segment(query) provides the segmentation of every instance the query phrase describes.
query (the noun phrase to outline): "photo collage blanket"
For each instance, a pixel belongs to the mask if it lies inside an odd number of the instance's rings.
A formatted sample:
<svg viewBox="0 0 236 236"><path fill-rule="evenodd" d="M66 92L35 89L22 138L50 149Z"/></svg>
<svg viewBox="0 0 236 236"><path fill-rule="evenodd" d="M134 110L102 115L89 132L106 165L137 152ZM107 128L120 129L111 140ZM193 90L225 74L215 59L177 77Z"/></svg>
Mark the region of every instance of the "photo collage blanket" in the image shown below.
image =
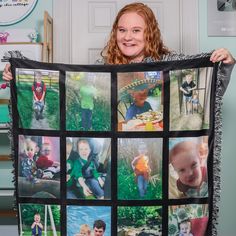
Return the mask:
<svg viewBox="0 0 236 236"><path fill-rule="evenodd" d="M15 172L16 202L18 217L19 235L116 236L159 236L163 235L174 236L195 236L216 235L219 189L219 166L221 138L221 96L217 92L220 83L217 77L218 65L212 64L207 57L194 59L142 64L116 65L78 65L45 63L22 59L10 59L14 79L11 83L12 145Z"/></svg>

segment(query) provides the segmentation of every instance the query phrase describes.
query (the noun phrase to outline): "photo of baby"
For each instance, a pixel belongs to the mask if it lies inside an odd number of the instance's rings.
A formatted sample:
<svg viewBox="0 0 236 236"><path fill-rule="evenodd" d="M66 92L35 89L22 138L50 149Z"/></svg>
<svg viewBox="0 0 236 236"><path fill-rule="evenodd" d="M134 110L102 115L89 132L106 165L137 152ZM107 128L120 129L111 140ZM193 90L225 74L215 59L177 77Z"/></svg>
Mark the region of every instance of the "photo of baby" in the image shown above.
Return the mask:
<svg viewBox="0 0 236 236"><path fill-rule="evenodd" d="M188 205L170 206L169 207L169 218L168 229L169 227L168 234L170 236L203 236L208 235L207 232L207 228L209 213L208 205L204 204L192 204Z"/></svg>
<svg viewBox="0 0 236 236"><path fill-rule="evenodd" d="M111 101L110 86L111 82L110 73L104 73L82 72L67 72L66 75L66 126L67 130L94 131L109 131L111 128L111 117Z"/></svg>
<svg viewBox="0 0 236 236"><path fill-rule="evenodd" d="M169 154L169 198L195 198L208 197L208 177L207 168L208 146L208 136L200 136L202 137L186 138L171 138L169 141L169 145L170 149Z"/></svg>
<svg viewBox="0 0 236 236"><path fill-rule="evenodd" d="M60 194L60 159L59 138L55 137L39 136L33 136L19 135L18 166L18 184L19 196L24 197L51 198L59 198Z"/></svg>
<svg viewBox="0 0 236 236"><path fill-rule="evenodd" d="M19 204L19 223L20 235L44 236L50 235L59 236L61 235L60 228L60 206L56 205L51 205L29 204Z"/></svg>
<svg viewBox="0 0 236 236"><path fill-rule="evenodd" d="M117 109L118 113L118 131L159 131L163 130L163 96L162 92L163 88L163 76L162 72L156 71L151 71L149 72L138 72L118 73L118 105Z"/></svg>
<svg viewBox="0 0 236 236"><path fill-rule="evenodd" d="M111 140L108 138L74 138L68 137L66 141L67 155L67 198L72 199L110 199L111 195L111 175L110 171L111 153L110 149L111 147Z"/></svg>
<svg viewBox="0 0 236 236"><path fill-rule="evenodd" d="M67 236L112 236L111 233L111 207L107 206L67 206Z"/></svg>
<svg viewBox="0 0 236 236"><path fill-rule="evenodd" d="M162 196L162 170L161 172L162 164L162 139L154 138L119 138L118 141L118 167L117 171L118 179L118 199L123 200L160 199Z"/></svg>
<svg viewBox="0 0 236 236"><path fill-rule="evenodd" d="M210 90L212 69L208 68L200 68L198 69L189 69L173 71L170 71L170 94L171 92L170 101L170 130L196 130L207 129L209 128L210 110L210 98L211 92Z"/></svg>
<svg viewBox="0 0 236 236"><path fill-rule="evenodd" d="M59 130L60 111L59 100L59 71L40 70L20 69L16 69L16 83L18 96L17 103L18 110L20 115L19 120L19 124L21 128L34 129L55 130Z"/></svg>

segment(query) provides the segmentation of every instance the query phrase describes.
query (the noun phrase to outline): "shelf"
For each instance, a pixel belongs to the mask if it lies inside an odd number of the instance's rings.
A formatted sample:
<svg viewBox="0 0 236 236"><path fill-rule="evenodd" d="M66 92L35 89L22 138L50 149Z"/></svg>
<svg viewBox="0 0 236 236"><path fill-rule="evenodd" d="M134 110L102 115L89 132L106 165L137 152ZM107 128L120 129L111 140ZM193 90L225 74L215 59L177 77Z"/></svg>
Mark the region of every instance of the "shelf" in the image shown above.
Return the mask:
<svg viewBox="0 0 236 236"><path fill-rule="evenodd" d="M14 193L14 188L3 188L5 189L1 188L3 189L0 188L0 197L13 197Z"/></svg>
<svg viewBox="0 0 236 236"><path fill-rule="evenodd" d="M0 155L0 161L11 161L10 155Z"/></svg>
<svg viewBox="0 0 236 236"><path fill-rule="evenodd" d="M39 42L35 43L31 42L6 42L8 43L1 44L1 46L4 45L2 46L7 45L43 45L43 43Z"/></svg>
<svg viewBox="0 0 236 236"><path fill-rule="evenodd" d="M0 105L8 105L9 103L9 99L0 99Z"/></svg>
<svg viewBox="0 0 236 236"><path fill-rule="evenodd" d="M1 210L0 213L0 217L16 217L17 212L13 210Z"/></svg>
<svg viewBox="0 0 236 236"><path fill-rule="evenodd" d="M9 128L6 124L6 127L1 127L0 125L0 134L7 134L9 130Z"/></svg>

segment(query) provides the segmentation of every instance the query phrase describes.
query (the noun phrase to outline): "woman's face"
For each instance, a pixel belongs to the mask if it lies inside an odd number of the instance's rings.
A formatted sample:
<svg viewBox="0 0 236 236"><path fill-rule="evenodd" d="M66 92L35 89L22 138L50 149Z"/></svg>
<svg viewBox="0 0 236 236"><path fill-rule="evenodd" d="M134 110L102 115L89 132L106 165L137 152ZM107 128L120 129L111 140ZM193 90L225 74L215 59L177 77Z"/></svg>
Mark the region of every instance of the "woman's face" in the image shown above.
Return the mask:
<svg viewBox="0 0 236 236"><path fill-rule="evenodd" d="M78 152L81 158L87 160L91 151L89 144L84 142L79 142L78 145Z"/></svg>
<svg viewBox="0 0 236 236"><path fill-rule="evenodd" d="M144 31L146 27L145 21L144 20L141 16L134 12L129 12L124 14L119 18L118 25L116 36L118 46L123 55L127 57L132 61L140 62L143 60L144 56L145 41L144 36Z"/></svg>

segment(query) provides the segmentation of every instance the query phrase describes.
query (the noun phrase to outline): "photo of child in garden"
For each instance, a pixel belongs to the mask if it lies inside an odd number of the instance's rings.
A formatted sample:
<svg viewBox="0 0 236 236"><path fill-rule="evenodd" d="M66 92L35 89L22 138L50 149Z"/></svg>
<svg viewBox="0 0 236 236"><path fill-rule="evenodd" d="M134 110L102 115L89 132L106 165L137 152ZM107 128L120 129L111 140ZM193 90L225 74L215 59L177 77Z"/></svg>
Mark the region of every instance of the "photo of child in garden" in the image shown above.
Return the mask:
<svg viewBox="0 0 236 236"><path fill-rule="evenodd" d="M60 222L60 206L56 205L51 205L31 204L19 204L19 223L20 235L33 236L59 236L61 235L60 228L61 223Z"/></svg>
<svg viewBox="0 0 236 236"><path fill-rule="evenodd" d="M41 217L39 213L35 213L34 217L34 221L31 226L32 232L32 236L41 236L42 234L43 226L41 222Z"/></svg>
<svg viewBox="0 0 236 236"><path fill-rule="evenodd" d="M111 233L111 207L107 206L67 206L67 236L112 236Z"/></svg>
<svg viewBox="0 0 236 236"><path fill-rule="evenodd" d="M34 106L35 116L36 120L43 119L43 111L45 103L46 86L42 80L42 75L41 71L35 71L35 80L32 86L33 95L34 101L33 108Z"/></svg>
<svg viewBox="0 0 236 236"><path fill-rule="evenodd" d="M118 73L118 131L159 131L163 130L163 97L162 93L163 81L163 77L162 72L151 71L149 72L140 72Z"/></svg>
<svg viewBox="0 0 236 236"><path fill-rule="evenodd" d="M162 232L162 208L159 206L119 206L117 211L117 236L136 235L152 235L159 236L163 235Z"/></svg>
<svg viewBox="0 0 236 236"><path fill-rule="evenodd" d="M51 198L59 198L60 194L60 157L59 138L55 137L39 136L29 136L19 135L18 166L18 184L19 196L24 197Z"/></svg>
<svg viewBox="0 0 236 236"><path fill-rule="evenodd" d="M17 103L18 108L20 116L19 123L21 128L32 129L57 130L59 129L60 112L59 101L59 71L40 70L20 69L16 69L16 83L18 96Z"/></svg>
<svg viewBox="0 0 236 236"><path fill-rule="evenodd" d="M118 141L118 168L117 172L118 178L118 199L124 200L145 199L160 199L162 196L162 170L161 172L162 164L162 139L154 138L119 138Z"/></svg>
<svg viewBox="0 0 236 236"><path fill-rule="evenodd" d="M67 198L74 199L110 199L111 195L111 188L110 161L111 155L110 148L111 142L109 138L72 138L68 137L67 140Z"/></svg>
<svg viewBox="0 0 236 236"><path fill-rule="evenodd" d="M106 131L110 130L111 126L111 101L110 86L111 82L110 73L103 73L81 72L67 72L66 75L66 124L67 130L95 131Z"/></svg>
<svg viewBox="0 0 236 236"><path fill-rule="evenodd" d="M211 85L212 73L212 68L199 68L197 69L188 69L182 70L170 71L169 76L170 74L170 130L196 130L207 129L209 128L210 112L210 99L211 93L210 89Z"/></svg>
<svg viewBox="0 0 236 236"><path fill-rule="evenodd" d="M184 82L181 84L180 89L183 93L183 97L184 103L185 114L187 115L193 112L191 106L193 91L194 90L196 89L196 85L193 81L193 74L190 73L186 75L185 78Z"/></svg>
<svg viewBox="0 0 236 236"><path fill-rule="evenodd" d="M207 204L192 204L188 205L170 206L169 207L169 218L168 229L169 227L168 234L170 236L203 236L208 235L207 232L207 228L209 213L209 209Z"/></svg>
<svg viewBox="0 0 236 236"><path fill-rule="evenodd" d="M169 198L195 198L208 197L208 176L207 167L208 145L208 136L201 136L203 137L185 138L174 138L170 139L169 144L170 149L169 154Z"/></svg>

